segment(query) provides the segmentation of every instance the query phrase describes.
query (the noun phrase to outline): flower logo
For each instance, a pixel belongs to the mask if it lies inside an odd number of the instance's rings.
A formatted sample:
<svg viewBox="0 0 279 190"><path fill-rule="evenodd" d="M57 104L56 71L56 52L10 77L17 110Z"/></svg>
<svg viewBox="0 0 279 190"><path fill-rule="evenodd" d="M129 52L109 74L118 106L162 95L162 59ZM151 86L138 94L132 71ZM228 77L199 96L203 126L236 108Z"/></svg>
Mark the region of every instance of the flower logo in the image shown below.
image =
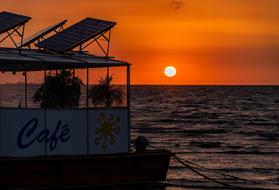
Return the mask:
<svg viewBox="0 0 279 190"><path fill-rule="evenodd" d="M111 115L107 118L104 113L100 113L99 117L97 119L97 123L101 126L96 128L95 133L97 136L97 138L95 140L95 144L98 145L101 143L102 143L102 148L107 150L108 144L112 145L116 143L116 141L114 137L114 135L119 134L120 130L120 128L118 127L114 127L116 124L120 122L120 118L115 116Z"/></svg>

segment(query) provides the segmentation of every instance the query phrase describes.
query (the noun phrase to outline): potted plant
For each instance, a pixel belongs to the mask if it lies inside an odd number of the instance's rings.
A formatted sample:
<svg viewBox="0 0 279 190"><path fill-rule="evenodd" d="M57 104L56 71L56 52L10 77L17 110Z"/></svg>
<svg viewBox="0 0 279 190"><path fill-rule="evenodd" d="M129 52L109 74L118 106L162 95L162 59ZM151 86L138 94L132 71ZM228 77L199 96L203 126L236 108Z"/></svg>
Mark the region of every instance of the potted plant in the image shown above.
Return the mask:
<svg viewBox="0 0 279 190"><path fill-rule="evenodd" d="M33 98L33 102L36 103L40 103L41 107L52 108L78 108L80 96L81 94L81 87L84 85L79 77L75 77L71 71L62 70L56 75L52 75L48 74L45 79L44 83L42 83L40 87L36 90L34 95Z"/></svg>
<svg viewBox="0 0 279 190"><path fill-rule="evenodd" d="M97 82L100 84L95 85L90 89L89 94L89 98L91 98L92 102L92 104L96 106L99 105L103 105L106 107L111 107L114 103L118 105L120 105L124 102L122 100L124 95L123 91L118 87L112 84L113 77L112 75L108 75L104 78L99 78L101 79Z"/></svg>

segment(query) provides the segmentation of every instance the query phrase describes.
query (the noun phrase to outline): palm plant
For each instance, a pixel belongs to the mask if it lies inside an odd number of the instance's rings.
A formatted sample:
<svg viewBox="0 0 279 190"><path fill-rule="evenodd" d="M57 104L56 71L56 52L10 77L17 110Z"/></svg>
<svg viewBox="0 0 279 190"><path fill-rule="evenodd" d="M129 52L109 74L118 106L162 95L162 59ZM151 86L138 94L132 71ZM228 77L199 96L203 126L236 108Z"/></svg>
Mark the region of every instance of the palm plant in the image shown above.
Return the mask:
<svg viewBox="0 0 279 190"><path fill-rule="evenodd" d="M100 78L100 79L98 82L99 84L93 86L90 90L89 94L89 98L91 98L92 102L92 104L96 106L99 105L105 105L105 107L111 107L113 104L114 103L118 105L120 105L124 102L122 100L124 95L126 95L122 92L121 88L117 87L111 83L113 79L112 75L108 75L104 78Z"/></svg>
<svg viewBox="0 0 279 190"><path fill-rule="evenodd" d="M78 108L80 96L81 94L81 87L84 85L79 77L74 77L72 72L71 71L61 70L58 74L53 76L53 75L48 74L45 79L44 83L42 83L40 87L36 90L34 95L33 98L33 102L36 103L40 103L41 107L52 108Z"/></svg>

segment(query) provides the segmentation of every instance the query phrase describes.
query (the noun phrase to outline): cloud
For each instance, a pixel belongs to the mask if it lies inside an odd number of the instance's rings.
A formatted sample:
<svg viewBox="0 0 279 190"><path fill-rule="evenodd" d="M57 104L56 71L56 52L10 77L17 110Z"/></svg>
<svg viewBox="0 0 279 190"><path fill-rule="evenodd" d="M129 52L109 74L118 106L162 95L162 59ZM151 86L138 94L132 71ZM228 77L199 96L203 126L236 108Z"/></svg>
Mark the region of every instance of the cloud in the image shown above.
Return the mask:
<svg viewBox="0 0 279 190"><path fill-rule="evenodd" d="M169 7L174 10L176 11L182 8L184 4L183 1L176 0L172 0L168 3L168 7Z"/></svg>

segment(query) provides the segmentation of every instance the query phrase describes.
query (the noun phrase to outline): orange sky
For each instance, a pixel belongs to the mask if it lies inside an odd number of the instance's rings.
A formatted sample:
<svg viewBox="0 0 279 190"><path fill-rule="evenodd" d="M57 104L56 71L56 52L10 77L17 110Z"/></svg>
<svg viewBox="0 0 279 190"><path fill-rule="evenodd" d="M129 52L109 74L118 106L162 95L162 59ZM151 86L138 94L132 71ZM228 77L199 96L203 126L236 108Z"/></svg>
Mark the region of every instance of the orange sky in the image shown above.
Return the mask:
<svg viewBox="0 0 279 190"><path fill-rule="evenodd" d="M273 0L105 0L101 1L90 0L1 0L1 10L19 13L33 17L26 27L26 36L64 19L68 19L68 26L86 17L93 17L116 21L117 25L112 31L111 55L132 63L132 84L279 84L279 0ZM172 78L165 77L163 73L164 68L169 65L177 67L177 75Z"/></svg>

